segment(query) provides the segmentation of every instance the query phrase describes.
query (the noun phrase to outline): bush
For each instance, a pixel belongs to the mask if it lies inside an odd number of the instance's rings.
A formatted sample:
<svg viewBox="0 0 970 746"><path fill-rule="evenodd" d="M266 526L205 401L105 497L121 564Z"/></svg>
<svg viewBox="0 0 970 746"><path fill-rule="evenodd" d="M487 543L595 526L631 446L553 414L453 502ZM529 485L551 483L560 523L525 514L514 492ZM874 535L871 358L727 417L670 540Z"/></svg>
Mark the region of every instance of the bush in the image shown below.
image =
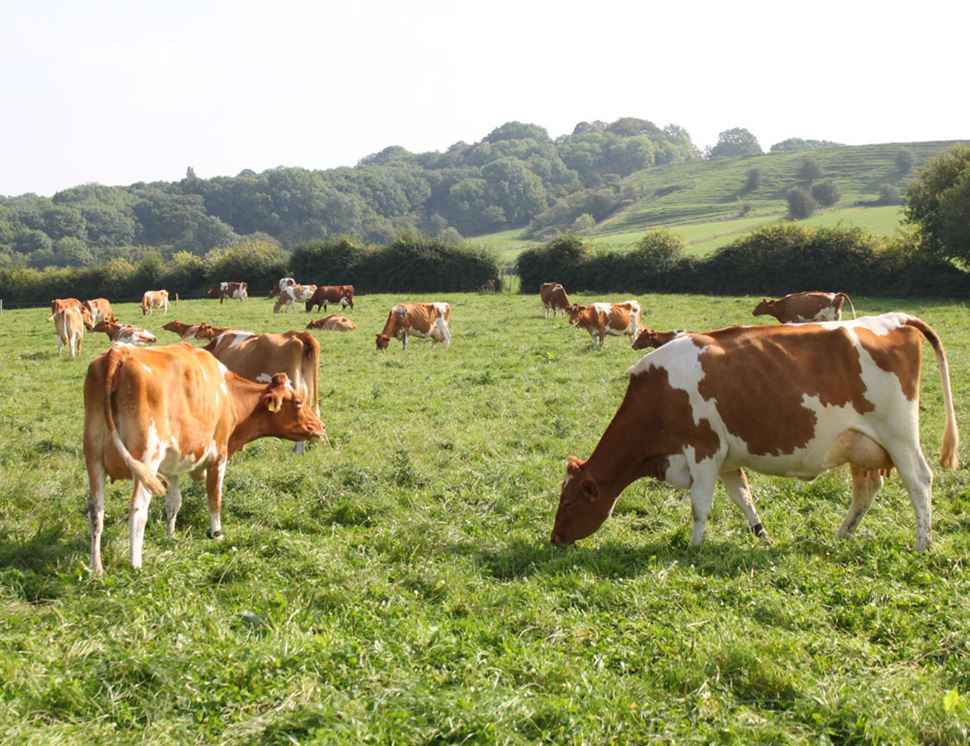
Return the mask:
<svg viewBox="0 0 970 746"><path fill-rule="evenodd" d="M535 292L542 283L548 281L555 281L563 283L568 291L579 290L586 286L582 266L592 255L592 251L578 234L564 234L554 238L544 245L523 251L519 256L516 264L523 292Z"/></svg>
<svg viewBox="0 0 970 746"><path fill-rule="evenodd" d="M810 182L824 175L824 170L821 164L813 157L804 157L802 161L801 165L797 174L797 178L803 181Z"/></svg>
<svg viewBox="0 0 970 746"><path fill-rule="evenodd" d="M809 192L803 188L796 186L789 190L787 197L788 209L788 217L794 220L803 219L810 217L818 205L815 200Z"/></svg>
<svg viewBox="0 0 970 746"><path fill-rule="evenodd" d="M905 174L912 170L915 164L915 157L912 151L908 149L901 149L895 154L894 162L896 169L900 174Z"/></svg>
<svg viewBox="0 0 970 746"><path fill-rule="evenodd" d="M762 184L764 175L764 170L758 167L754 167L747 170L745 184L743 190L745 192L750 192L755 190Z"/></svg>
<svg viewBox="0 0 970 746"><path fill-rule="evenodd" d="M897 188L891 184L881 184L880 189L879 196L876 202L880 205L892 205L901 204L902 200Z"/></svg>
<svg viewBox="0 0 970 746"><path fill-rule="evenodd" d="M811 191L812 198L818 203L826 207L831 207L839 201L841 195L839 188L835 181L831 179L827 179L813 185Z"/></svg>

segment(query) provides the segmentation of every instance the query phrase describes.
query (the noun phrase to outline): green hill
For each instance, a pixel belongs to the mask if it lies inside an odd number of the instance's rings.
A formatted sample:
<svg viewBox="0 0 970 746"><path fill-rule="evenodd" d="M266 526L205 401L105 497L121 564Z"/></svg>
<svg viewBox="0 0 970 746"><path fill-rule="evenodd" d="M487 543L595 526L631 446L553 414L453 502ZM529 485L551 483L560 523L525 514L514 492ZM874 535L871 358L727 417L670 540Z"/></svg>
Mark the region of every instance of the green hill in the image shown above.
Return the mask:
<svg viewBox="0 0 970 746"><path fill-rule="evenodd" d="M832 179L838 186L842 197L834 207L817 211L806 223L831 226L839 222L864 228L882 236L893 233L901 216L899 205L878 205L880 193L886 185L900 194L930 157L948 151L957 141L826 147L807 151L667 164L635 173L618 182L622 193L635 195L631 203L585 232L593 244L621 248L631 245L649 228L668 227L689 242L693 254L703 255L765 224L786 219L788 189L810 184L797 176L806 157L816 160L824 172L819 180ZM526 238L526 231L520 230L480 236L473 241L496 248L504 260L510 260L524 248L541 241ZM896 160L902 150L912 154L915 166L904 173L897 167ZM749 191L745 189L749 170L757 168L761 173L760 185Z"/></svg>

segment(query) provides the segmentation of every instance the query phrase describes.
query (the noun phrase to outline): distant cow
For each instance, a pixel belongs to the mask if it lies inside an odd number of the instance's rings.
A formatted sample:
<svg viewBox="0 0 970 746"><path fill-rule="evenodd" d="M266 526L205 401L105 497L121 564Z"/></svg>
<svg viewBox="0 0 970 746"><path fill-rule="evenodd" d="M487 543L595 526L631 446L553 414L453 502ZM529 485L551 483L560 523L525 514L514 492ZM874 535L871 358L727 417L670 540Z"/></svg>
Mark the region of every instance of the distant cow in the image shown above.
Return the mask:
<svg viewBox="0 0 970 746"><path fill-rule="evenodd" d="M152 494L166 494L167 535L171 536L181 503L180 476L189 472L194 479L206 478L211 538L222 539L221 504L225 467L230 456L254 439L269 436L298 441L323 437L324 425L283 373L274 374L268 383L256 383L231 372L209 353L182 343L154 348L138 348L116 344L90 364L84 386L85 411L83 445L89 484L88 511L91 534L91 564L95 574L102 574L101 541L104 519L104 493L106 478L134 480L129 521L131 566L140 569L145 528ZM169 477L167 489L159 476Z"/></svg>
<svg viewBox="0 0 970 746"><path fill-rule="evenodd" d="M587 331L591 336L593 348L602 350L605 336L619 336L626 335L636 339L641 319L641 306L635 299L620 303L594 303L588 306L572 305L569 314L569 323Z"/></svg>
<svg viewBox="0 0 970 746"><path fill-rule="evenodd" d="M54 322L56 314L60 311L68 309L74 309L81 315L82 321L85 327L90 328L93 324L90 309L77 298L65 298L63 299L55 299L51 301L51 315L48 320Z"/></svg>
<svg viewBox="0 0 970 746"><path fill-rule="evenodd" d="M167 314L169 303L168 290L160 290L156 291L145 291L141 304L141 308L143 315L151 315L154 308L162 308L163 312Z"/></svg>
<svg viewBox="0 0 970 746"><path fill-rule="evenodd" d="M190 324L186 324L177 320L173 320L163 325L162 329L178 334L183 340L200 339L210 339L205 334L205 330L208 325L203 323Z"/></svg>
<svg viewBox="0 0 970 746"><path fill-rule="evenodd" d="M120 324L115 321L103 321L95 326L95 331L103 331L109 338L113 342L132 345L141 344L148 344L157 342L157 338L153 334L142 328L129 324Z"/></svg>
<svg viewBox="0 0 970 746"><path fill-rule="evenodd" d="M690 490L694 523L690 545L701 545L718 478L746 516L752 532L767 541L742 468L808 480L831 468L849 463L853 481L852 503L837 533L841 539L851 532L868 510L889 469L896 467L916 512L916 550L930 546L932 474L919 444L919 383L923 339L933 347L940 376L945 415L940 464L949 470L957 467L959 440L946 355L938 335L922 320L899 312L842 322L730 327L703 334L685 333L643 357L632 369L625 398L588 461L570 458L551 540L563 547L596 531L611 513L618 496L628 484L646 475Z"/></svg>
<svg viewBox="0 0 970 746"><path fill-rule="evenodd" d="M281 289L279 296L274 306L274 313L278 311L285 306L285 311L289 311L296 301L305 302L312 298L317 289L317 285L300 285L294 284Z"/></svg>
<svg viewBox="0 0 970 746"><path fill-rule="evenodd" d="M219 285L208 290L207 295L210 298L220 298L220 305L227 299L238 299L244 302L248 297L248 284L245 282L229 282L223 281Z"/></svg>
<svg viewBox="0 0 970 746"><path fill-rule="evenodd" d="M63 347L68 346L72 359L80 353L84 334L84 320L80 312L74 306L69 306L56 311L53 316L58 340L58 355L61 355Z"/></svg>
<svg viewBox="0 0 970 746"><path fill-rule="evenodd" d="M354 322L343 316L331 315L326 317L312 321L307 325L306 329L314 329L330 331L349 331L354 330L358 327Z"/></svg>
<svg viewBox="0 0 970 746"><path fill-rule="evenodd" d="M354 287L351 285L343 285L339 286L318 286L313 294L306 303L306 311L311 312L314 307L321 308L325 313L327 310L327 305L340 303L341 308L348 307L353 310L354 308Z"/></svg>
<svg viewBox="0 0 970 746"><path fill-rule="evenodd" d="M658 332L648 328L643 328L632 344L632 349L658 348L684 333L684 330L676 330L665 332Z"/></svg>
<svg viewBox="0 0 970 746"><path fill-rule="evenodd" d="M812 292L802 292L787 295L778 300L763 299L753 311L753 316L772 315L781 323L841 320L844 301L848 301L854 319L856 315L851 299L844 293Z"/></svg>
<svg viewBox="0 0 970 746"><path fill-rule="evenodd" d="M540 296L546 318L551 310L553 317L555 317L557 310L562 310L564 315L568 315L571 305L564 286L559 283L553 282L545 282L540 287Z"/></svg>
<svg viewBox="0 0 970 746"><path fill-rule="evenodd" d="M289 376L295 389L319 416L318 385L318 373L320 353L319 342L307 331L293 331L282 333L266 333L257 335L246 331L228 329L217 335L204 349L212 354L232 371L249 379L262 382L268 381L275 372L284 372ZM293 449L297 453L303 453L305 448L302 442Z"/></svg>
<svg viewBox="0 0 970 746"><path fill-rule="evenodd" d="M84 305L88 310L90 317L90 324L87 328L93 331L102 331L96 328L101 322L117 321L109 301L103 297L84 301Z"/></svg>
<svg viewBox="0 0 970 746"><path fill-rule="evenodd" d="M444 302L434 303L405 303L394 306L390 311L383 330L377 335L376 344L379 350L386 350L391 338L398 338L406 351L408 344L408 339L410 335L422 338L430 337L432 349L438 343L442 343L446 350L450 346L451 332L448 324L451 308L449 304Z"/></svg>
<svg viewBox="0 0 970 746"><path fill-rule="evenodd" d="M280 294L283 289L297 284L294 278L290 277L286 277L280 279L276 285L270 290L268 297L271 299Z"/></svg>

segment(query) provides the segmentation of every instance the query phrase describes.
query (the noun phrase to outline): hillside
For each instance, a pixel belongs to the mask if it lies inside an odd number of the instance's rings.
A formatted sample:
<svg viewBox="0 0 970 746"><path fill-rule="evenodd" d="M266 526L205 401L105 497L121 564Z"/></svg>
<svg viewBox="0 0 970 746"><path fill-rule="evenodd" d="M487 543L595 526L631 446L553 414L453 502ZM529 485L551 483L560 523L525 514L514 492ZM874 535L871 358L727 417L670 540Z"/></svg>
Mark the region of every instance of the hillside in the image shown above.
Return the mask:
<svg viewBox="0 0 970 746"><path fill-rule="evenodd" d="M635 173L618 182L618 191L635 197L630 204L585 231L591 243L619 248L633 244L645 230L662 226L670 228L689 242L693 254L705 254L763 225L787 218L786 194L794 185L807 186L797 175L806 156L817 160L823 171L822 179L833 179L842 195L835 207L817 211L806 223L816 225L833 225L840 222L861 227L880 235L892 234L900 219L899 205L878 205L880 193L886 185L900 194L930 157L945 152L957 142L929 142L827 147L809 151L697 161L663 165ZM540 241L526 237L528 231L506 231L473 239L499 251L503 259L510 259L523 249ZM904 173L896 166L896 157L903 150L913 154L913 167ZM744 190L749 170L761 169L761 183L754 190Z"/></svg>

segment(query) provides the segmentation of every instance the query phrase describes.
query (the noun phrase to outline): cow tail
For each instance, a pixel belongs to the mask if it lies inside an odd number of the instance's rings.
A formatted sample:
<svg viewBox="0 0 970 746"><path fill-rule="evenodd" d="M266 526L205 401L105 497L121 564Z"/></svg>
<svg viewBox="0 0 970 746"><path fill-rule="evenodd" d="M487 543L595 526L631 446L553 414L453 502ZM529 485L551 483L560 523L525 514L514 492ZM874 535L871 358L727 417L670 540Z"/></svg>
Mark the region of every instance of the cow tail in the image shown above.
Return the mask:
<svg viewBox="0 0 970 746"><path fill-rule="evenodd" d="M147 465L133 457L126 447L117 430L114 420L112 409L112 396L115 386L115 378L124 361L125 350L121 347L112 345L107 354L105 364L103 400L104 404L104 417L114 446L132 473L133 478L145 484L153 494L162 495L166 493L166 488L160 480L158 475L150 469Z"/></svg>
<svg viewBox="0 0 970 746"><path fill-rule="evenodd" d="M946 469L954 469L958 467L959 461L959 435L955 413L947 357L942 342L936 332L926 323L916 317L909 317L904 323L919 330L934 349L943 392L945 412L945 424L941 448L940 465Z"/></svg>
<svg viewBox="0 0 970 746"><path fill-rule="evenodd" d="M852 318L856 320L856 312L854 308L854 304L852 302L850 297L845 293L837 293L837 296L839 296L849 303L850 308L852 312Z"/></svg>

